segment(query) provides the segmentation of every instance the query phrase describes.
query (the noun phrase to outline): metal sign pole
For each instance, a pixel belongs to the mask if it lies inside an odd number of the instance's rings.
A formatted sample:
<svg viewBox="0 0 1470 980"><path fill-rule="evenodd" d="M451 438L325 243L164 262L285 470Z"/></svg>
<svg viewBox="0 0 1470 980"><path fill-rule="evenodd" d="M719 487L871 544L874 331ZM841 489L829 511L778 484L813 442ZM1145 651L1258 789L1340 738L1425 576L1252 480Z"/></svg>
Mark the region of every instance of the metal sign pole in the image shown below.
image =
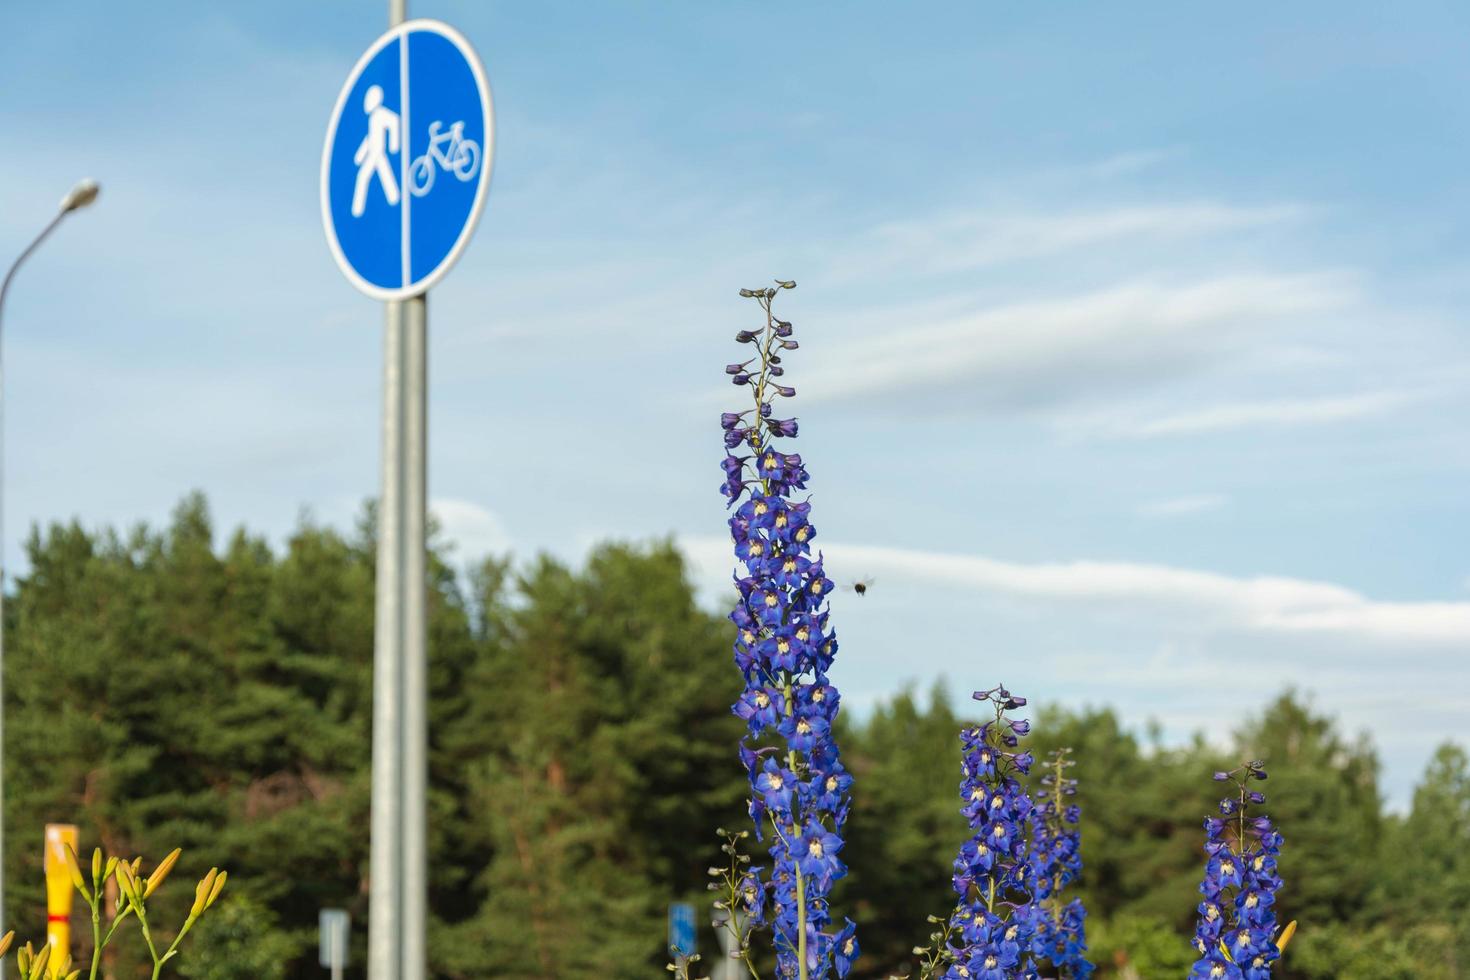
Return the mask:
<svg viewBox="0 0 1470 980"><path fill-rule="evenodd" d="M405 453L407 468L403 499L404 517L403 687L402 692L403 755L401 812L402 910L402 980L425 980L428 880L426 815L428 786L427 661L426 471L427 453L427 296L421 295L402 301L405 348Z"/></svg>
<svg viewBox="0 0 1470 980"><path fill-rule="evenodd" d="M427 793L427 620L426 613L427 301L423 295L385 303L385 345L382 494L379 506L378 570L374 668L373 785L370 870L369 975L372 980L424 980L426 973L427 883L426 797ZM389 27L406 20L406 0L389 0Z"/></svg>
<svg viewBox="0 0 1470 980"><path fill-rule="evenodd" d="M370 967L372 980L424 980L426 966L427 886L427 646L426 595L427 303L423 296L386 304L382 496L379 506L377 603L374 660L373 788L371 838Z"/></svg>
<svg viewBox="0 0 1470 980"><path fill-rule="evenodd" d="M329 123L322 156L321 197L323 224L334 259L353 286L385 303L381 489L378 506L374 652L368 947L368 980L425 980L428 906L427 815L428 766L427 483L427 290L447 272L466 247L483 208L493 153L493 107L482 63L466 39L450 26L431 20L407 21L407 0L389 0L389 28L360 58L340 92ZM452 120L447 134L436 134L443 120Z"/></svg>
<svg viewBox="0 0 1470 980"><path fill-rule="evenodd" d="M373 681L373 725L371 789L369 945L368 980L398 980L402 955L402 878L400 871L402 756L401 675L403 630L402 587L404 546L403 509L405 466L404 452L405 350L403 303L385 303L382 480L378 509Z"/></svg>

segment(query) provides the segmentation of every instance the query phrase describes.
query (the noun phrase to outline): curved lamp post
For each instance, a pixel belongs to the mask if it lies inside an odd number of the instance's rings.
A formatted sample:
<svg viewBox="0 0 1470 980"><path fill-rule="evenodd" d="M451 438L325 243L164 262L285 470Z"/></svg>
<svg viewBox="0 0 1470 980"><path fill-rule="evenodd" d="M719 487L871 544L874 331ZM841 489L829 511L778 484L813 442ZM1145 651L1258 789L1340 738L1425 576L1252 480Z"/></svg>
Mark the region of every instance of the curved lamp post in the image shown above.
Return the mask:
<svg viewBox="0 0 1470 980"><path fill-rule="evenodd" d="M4 302L12 281L18 269L67 215L93 203L99 194L100 185L89 177L78 182L62 200L56 214L12 264L0 285L0 351L3 351L3 320ZM3 812L3 685L4 649L3 610L5 585L3 515L3 353L0 353L0 812ZM0 932L4 931L5 912L4 867L4 843L3 822L0 822Z"/></svg>

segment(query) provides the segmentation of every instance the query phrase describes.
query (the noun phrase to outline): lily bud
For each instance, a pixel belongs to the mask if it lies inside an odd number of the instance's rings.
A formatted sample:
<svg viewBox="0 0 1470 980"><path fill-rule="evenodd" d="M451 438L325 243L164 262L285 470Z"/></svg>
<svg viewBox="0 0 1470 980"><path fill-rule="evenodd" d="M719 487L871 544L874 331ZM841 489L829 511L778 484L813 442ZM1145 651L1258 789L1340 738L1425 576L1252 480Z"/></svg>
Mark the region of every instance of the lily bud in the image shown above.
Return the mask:
<svg viewBox="0 0 1470 980"><path fill-rule="evenodd" d="M206 901L205 909L212 905L222 891L228 877L227 872L221 871L216 878L214 884Z"/></svg>
<svg viewBox="0 0 1470 980"><path fill-rule="evenodd" d="M66 866L74 886L90 904L91 898L82 875L77 856L70 843L64 843L64 849Z"/></svg>
<svg viewBox="0 0 1470 980"><path fill-rule="evenodd" d="M209 894L213 887L215 879L218 874L218 869L212 868L196 887L196 896L190 912L190 918L198 917L206 906Z"/></svg>
<svg viewBox="0 0 1470 980"><path fill-rule="evenodd" d="M123 896L128 899L136 899L138 892L137 883L134 877L131 864L127 862L120 862L117 866L115 873L115 879Z"/></svg>
<svg viewBox="0 0 1470 980"><path fill-rule="evenodd" d="M162 884L178 859L182 850L176 847L159 865L151 876L147 879L144 894L145 898L151 896L156 889Z"/></svg>

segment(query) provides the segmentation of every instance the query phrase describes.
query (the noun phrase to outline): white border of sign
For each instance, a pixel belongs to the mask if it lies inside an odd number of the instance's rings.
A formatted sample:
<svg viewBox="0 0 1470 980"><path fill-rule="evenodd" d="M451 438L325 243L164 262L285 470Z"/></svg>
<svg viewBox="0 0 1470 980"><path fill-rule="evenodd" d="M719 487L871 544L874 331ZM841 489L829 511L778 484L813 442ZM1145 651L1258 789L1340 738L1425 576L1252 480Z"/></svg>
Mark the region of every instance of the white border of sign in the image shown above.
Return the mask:
<svg viewBox="0 0 1470 980"><path fill-rule="evenodd" d="M320 181L320 202L323 225L333 258L349 282L360 291L377 300L396 301L422 294L441 280L453 266L467 246L478 224L489 188L494 158L494 113L491 93L481 61L467 39L452 27L440 21L429 19L414 19L395 26L377 39L357 61L340 92L331 115L323 148ZM453 248L434 270L421 281L411 286L386 289L366 281L354 270L343 254L331 217L329 185L332 142L348 95L369 61L391 42L409 33L425 30L438 34L453 43L465 58L476 80L484 113L485 144L480 179L472 209ZM406 158L409 152L405 134L402 156Z"/></svg>

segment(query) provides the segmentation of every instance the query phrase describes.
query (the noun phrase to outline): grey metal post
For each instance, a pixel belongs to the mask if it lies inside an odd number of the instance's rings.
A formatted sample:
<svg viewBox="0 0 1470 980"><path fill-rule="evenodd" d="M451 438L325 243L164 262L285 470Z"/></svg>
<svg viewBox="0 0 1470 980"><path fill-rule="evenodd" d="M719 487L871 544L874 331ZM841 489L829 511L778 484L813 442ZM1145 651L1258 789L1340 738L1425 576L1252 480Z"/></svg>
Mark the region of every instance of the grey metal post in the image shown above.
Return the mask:
<svg viewBox="0 0 1470 980"><path fill-rule="evenodd" d="M379 512L377 604L374 661L373 785L370 871L369 980L425 980L428 881L426 817L427 775L427 595L426 521L427 509L427 297L386 303L382 491ZM396 26L407 18L406 0L389 0L389 26Z"/></svg>
<svg viewBox="0 0 1470 980"><path fill-rule="evenodd" d="M6 584L3 513L4 493L3 429L4 405L3 356L0 356L0 814L3 814L3 789L4 671L4 595ZM0 316L3 316L4 300L16 272L25 260L62 220L67 212L61 210L12 264L0 286ZM0 819L0 935L5 931L4 848L3 819Z"/></svg>
<svg viewBox="0 0 1470 980"><path fill-rule="evenodd" d="M738 980L738 973L732 954L737 948L735 936L726 924L730 921L730 911L725 909L713 909L711 924L716 934L721 952L720 962L710 971L709 980ZM740 929L740 920L736 918L736 927Z"/></svg>
<svg viewBox="0 0 1470 980"><path fill-rule="evenodd" d="M402 954L402 878L400 871L402 756L401 673L404 530L403 526L404 462L405 346L403 304L389 301L385 307L382 442L382 480L378 508L373 683L368 980L398 980Z"/></svg>
<svg viewBox="0 0 1470 980"><path fill-rule="evenodd" d="M720 927L717 931L722 954L722 964L717 980L736 980L736 969L733 955L737 948L734 935L728 930Z"/></svg>
<svg viewBox="0 0 1470 980"><path fill-rule="evenodd" d="M0 935L5 932L5 920L3 795L4 775L3 767L4 695L4 597L6 582L4 555L4 487L3 432L4 412L3 354L0 354ZM15 275L21 266L69 213L92 203L97 197L100 189L94 180L84 179L75 186L61 202L58 212L11 265L0 285L0 351L3 351L3 312L5 299Z"/></svg>
<svg viewBox="0 0 1470 980"><path fill-rule="evenodd" d="M426 973L426 948L428 877L427 842L428 741L427 576L426 527L427 505L427 296L421 295L403 302L405 341L405 455L408 468L404 488L404 562L402 722L403 726L402 823L402 980L424 980Z"/></svg>

